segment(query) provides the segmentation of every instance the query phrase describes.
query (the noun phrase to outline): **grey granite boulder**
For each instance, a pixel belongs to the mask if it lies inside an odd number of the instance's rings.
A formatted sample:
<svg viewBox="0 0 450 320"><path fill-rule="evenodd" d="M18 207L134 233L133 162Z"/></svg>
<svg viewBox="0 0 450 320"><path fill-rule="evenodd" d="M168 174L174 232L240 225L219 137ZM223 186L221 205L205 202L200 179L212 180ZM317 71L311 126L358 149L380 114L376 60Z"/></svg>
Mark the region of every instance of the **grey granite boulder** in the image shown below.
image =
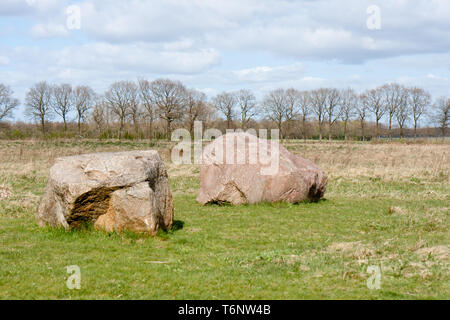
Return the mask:
<svg viewBox="0 0 450 320"><path fill-rule="evenodd" d="M45 193L41 200L36 216L37 222L39 226L49 225L54 227L75 228L87 223L93 223L96 228L112 231L121 231L126 230L151 234L155 234L159 228L166 229L171 228L173 221L173 203L166 170L162 160L156 151L132 151L128 152L88 154L59 158L51 168Z"/></svg>

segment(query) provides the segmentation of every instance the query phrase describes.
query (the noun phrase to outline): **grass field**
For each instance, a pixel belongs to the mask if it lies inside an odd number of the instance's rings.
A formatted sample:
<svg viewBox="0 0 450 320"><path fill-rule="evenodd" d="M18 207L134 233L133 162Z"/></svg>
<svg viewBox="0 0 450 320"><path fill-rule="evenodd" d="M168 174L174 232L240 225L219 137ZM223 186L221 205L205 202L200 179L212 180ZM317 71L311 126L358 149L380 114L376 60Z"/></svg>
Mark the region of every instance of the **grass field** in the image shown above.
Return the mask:
<svg viewBox="0 0 450 320"><path fill-rule="evenodd" d="M246 206L201 206L194 201L199 185L199 168L195 166L175 166L169 162L169 149L167 143L75 141L0 141L0 299L301 299L450 299L450 235L449 231L450 193L450 143L358 143L294 141L285 144L289 150L319 164L328 173L329 181L325 199L317 203L285 204L265 204ZM166 161L175 205L175 229L152 238L130 233L112 234L90 230L68 232L37 227L33 216L45 187L49 168L57 156L94 152L129 150L133 149L158 149ZM77 265L81 268L81 290L69 290L66 285L67 273L66 266ZM368 266L381 267L381 288L377 290L367 288Z"/></svg>

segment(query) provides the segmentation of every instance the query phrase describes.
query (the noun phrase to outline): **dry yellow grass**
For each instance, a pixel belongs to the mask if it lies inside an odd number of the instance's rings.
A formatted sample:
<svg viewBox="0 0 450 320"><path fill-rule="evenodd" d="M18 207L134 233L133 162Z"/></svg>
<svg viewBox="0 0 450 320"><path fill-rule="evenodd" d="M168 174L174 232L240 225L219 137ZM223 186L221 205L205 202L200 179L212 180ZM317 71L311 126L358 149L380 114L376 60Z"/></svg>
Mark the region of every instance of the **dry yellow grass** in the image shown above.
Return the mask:
<svg viewBox="0 0 450 320"><path fill-rule="evenodd" d="M291 151L315 162L325 169L330 178L357 178L361 176L366 176L390 180L416 178L429 180L446 178L450 182L450 143L436 144L368 143L318 142L291 142L284 145ZM152 146L145 142L118 144L111 144L93 141L86 144L67 141L63 142L21 141L0 141L0 170L10 170L12 165L16 173L20 166L24 173L37 170L45 170L53 163L54 159L58 157L89 152L110 152L134 149L155 149L159 151L165 160L169 163L170 148L174 145L169 143L162 143ZM176 175L181 175L183 170L191 171L193 166L170 166Z"/></svg>
<svg viewBox="0 0 450 320"><path fill-rule="evenodd" d="M384 143L377 144L373 143L357 143L327 142L325 143L304 143L288 144L287 147L292 151L315 162L324 168L328 174L330 178L356 178L363 176L378 178L385 180L394 180L415 178L429 180L446 178L450 183L450 144L422 144Z"/></svg>
<svg viewBox="0 0 450 320"><path fill-rule="evenodd" d="M348 180L353 182L364 181L364 178L385 181L405 181L419 183L450 183L450 143L436 144L373 143L315 142L291 142L284 144L291 151L313 161L322 167L327 173L331 181L339 182L343 180ZM174 144L161 142L153 146L144 141L134 143L114 143L91 141L0 141L0 184L4 175L34 175L38 177L46 177L49 168L57 157L92 152L110 152L134 149L155 149L159 151L166 163L170 178L188 177L193 178L198 176L199 168L195 165L175 165L170 162L170 149ZM448 201L448 194L437 193L433 190L425 190L416 196L428 198L437 198ZM398 197L404 196L398 193Z"/></svg>

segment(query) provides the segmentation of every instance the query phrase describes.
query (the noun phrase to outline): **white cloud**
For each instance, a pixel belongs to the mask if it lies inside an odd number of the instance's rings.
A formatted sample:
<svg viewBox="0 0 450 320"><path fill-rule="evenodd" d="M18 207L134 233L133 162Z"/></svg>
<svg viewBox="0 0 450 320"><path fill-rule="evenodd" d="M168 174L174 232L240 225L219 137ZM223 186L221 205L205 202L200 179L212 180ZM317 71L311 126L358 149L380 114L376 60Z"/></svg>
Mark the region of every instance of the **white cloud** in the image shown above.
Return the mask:
<svg viewBox="0 0 450 320"><path fill-rule="evenodd" d="M39 24L35 25L31 28L31 32L32 36L39 38L60 37L65 37L69 35L69 33L67 29L64 25L60 24L49 23L47 24Z"/></svg>
<svg viewBox="0 0 450 320"><path fill-rule="evenodd" d="M28 5L29 6L35 10L42 13L47 13L50 11L57 10L62 7L60 6L65 6L67 2L66 0L25 0L25 1ZM15 1L18 2L25 2L23 1Z"/></svg>
<svg viewBox="0 0 450 320"><path fill-rule="evenodd" d="M64 49L52 52L52 60L60 67L66 67L89 70L93 67L104 70L127 70L135 72L150 73L199 73L219 63L220 59L219 53L215 49L201 48L184 48L184 50L171 50L169 45L165 47L155 44L145 43L141 42L126 44L111 44L102 42L64 48Z"/></svg>
<svg viewBox="0 0 450 320"><path fill-rule="evenodd" d="M4 65L8 65L10 62L10 60L8 56L4 56L0 55L0 66Z"/></svg>
<svg viewBox="0 0 450 320"><path fill-rule="evenodd" d="M25 0L2 0L0 3L0 15L19 15L26 14L31 9L30 7Z"/></svg>
<svg viewBox="0 0 450 320"><path fill-rule="evenodd" d="M284 66L268 67L270 66L259 66L257 67L238 70L232 72L233 76L238 80L244 82L257 82L278 81L296 77L299 77L304 71L303 65L300 63L295 63L295 64Z"/></svg>
<svg viewBox="0 0 450 320"><path fill-rule="evenodd" d="M430 74L427 75L427 78L435 80L447 81L450 80L446 77L441 77L430 73Z"/></svg>
<svg viewBox="0 0 450 320"><path fill-rule="evenodd" d="M0 41L0 77L22 92L34 82L41 80L56 82L86 83L101 91L113 81L144 76L150 78L164 76L183 80L188 86L202 88L209 94L248 87L260 95L277 87L307 89L313 89L321 86L352 87L359 90L397 80L409 84L421 85L440 95L448 92L448 80L450 76L450 0L432 0L386 1L380 2L382 30L369 30L366 25L367 7L377 3L372 0L320 1L302 0L170 0L150 1L134 0L124 1L102 0L0 0L0 17L8 16L0 34L6 41ZM66 8L70 3L81 7L81 30L69 31L66 27ZM19 17L15 23L8 24L14 17Z"/></svg>
<svg viewBox="0 0 450 320"><path fill-rule="evenodd" d="M67 0L1 0L0 5L0 15L16 16L35 15L41 17L48 16L55 11L63 7L67 4Z"/></svg>
<svg viewBox="0 0 450 320"><path fill-rule="evenodd" d="M170 73L183 74L196 74L207 70L220 62L220 55L215 49L185 47L181 50L170 50L171 45L165 48L157 44L150 44L141 42L117 45L119 44L99 43L91 43L75 46L68 46L61 49L47 50L37 47L18 47L11 50L15 60L21 61L17 71L23 70L36 71L47 76L51 76L57 80L59 75L67 75L71 69L71 75L82 74L86 76L95 72L106 74L120 78L121 76L134 77L141 75L149 75Z"/></svg>
<svg viewBox="0 0 450 320"><path fill-rule="evenodd" d="M379 4L381 10L382 30L370 30L366 27L367 7L373 4L373 0L321 1L260 0L238 0L216 1L207 0L123 1L84 0L74 3L81 7L82 29L84 35L99 42L128 43L139 41L151 43L175 43L219 50L230 50L263 51L278 56L300 59L336 60L353 63L359 63L375 58L384 58L408 54L439 53L446 52L450 46L450 2L443 0L390 1ZM0 12L32 12L37 23L32 30L32 34L39 37L55 37L68 36L64 28L66 16L65 9L70 2L53 0L29 0L30 6L23 0L1 0Z"/></svg>
<svg viewBox="0 0 450 320"><path fill-rule="evenodd" d="M212 47L218 49L262 50L276 55L299 58L336 59L347 62L359 62L376 57L388 57L403 54L430 52L441 52L450 46L450 36L447 31L450 27L450 2L435 0L432 1L414 0L405 2L397 1L385 2L381 7L382 30L374 31L366 28L367 8L374 1L364 0L331 1L245 0L211 1L207 0L164 1L148 2L136 0L121 2L90 0L82 2L83 26L86 33L98 39L115 42L132 42L136 40L154 42L174 41L183 39L204 47Z"/></svg>

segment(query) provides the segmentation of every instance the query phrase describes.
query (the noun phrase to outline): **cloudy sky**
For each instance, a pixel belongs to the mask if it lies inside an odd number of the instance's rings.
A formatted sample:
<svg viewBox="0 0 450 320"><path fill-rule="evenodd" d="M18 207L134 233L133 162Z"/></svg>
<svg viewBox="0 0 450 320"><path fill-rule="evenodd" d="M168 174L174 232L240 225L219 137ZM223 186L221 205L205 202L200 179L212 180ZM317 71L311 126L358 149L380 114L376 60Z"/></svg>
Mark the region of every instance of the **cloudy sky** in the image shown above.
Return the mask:
<svg viewBox="0 0 450 320"><path fill-rule="evenodd" d="M435 97L450 94L450 0L343 0L148 0L115 1L111 0L0 0L0 82L10 85L22 102L27 89L36 82L44 80L54 83L88 84L101 94L113 81L165 77L183 81L187 86L199 89L211 96L223 90L252 89L259 98L270 90L281 87L286 88L311 89L326 86L362 90L393 81L425 88ZM23 119L23 106L15 115L16 120Z"/></svg>

